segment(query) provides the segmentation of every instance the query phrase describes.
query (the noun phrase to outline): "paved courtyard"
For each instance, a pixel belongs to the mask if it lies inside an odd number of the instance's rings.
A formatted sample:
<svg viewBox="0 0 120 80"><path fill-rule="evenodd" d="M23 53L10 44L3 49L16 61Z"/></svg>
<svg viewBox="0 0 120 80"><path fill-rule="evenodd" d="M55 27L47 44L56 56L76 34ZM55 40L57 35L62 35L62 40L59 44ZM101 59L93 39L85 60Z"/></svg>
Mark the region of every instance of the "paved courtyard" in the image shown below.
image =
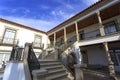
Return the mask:
<svg viewBox="0 0 120 80"><path fill-rule="evenodd" d="M109 78L109 73L107 71L93 70L84 69L84 73L83 71L84 75L84 80L113 80ZM119 79L117 80L120 80L120 76L118 76Z"/></svg>

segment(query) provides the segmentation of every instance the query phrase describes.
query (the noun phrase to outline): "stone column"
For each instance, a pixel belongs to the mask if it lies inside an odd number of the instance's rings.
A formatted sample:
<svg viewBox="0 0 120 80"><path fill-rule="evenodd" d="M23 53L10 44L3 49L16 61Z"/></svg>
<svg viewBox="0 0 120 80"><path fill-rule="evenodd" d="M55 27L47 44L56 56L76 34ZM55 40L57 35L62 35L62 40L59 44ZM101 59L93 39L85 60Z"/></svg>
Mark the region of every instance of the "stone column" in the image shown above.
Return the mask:
<svg viewBox="0 0 120 80"><path fill-rule="evenodd" d="M76 31L76 36L78 42L79 40L79 36L78 27L78 23L76 21L75 25Z"/></svg>
<svg viewBox="0 0 120 80"><path fill-rule="evenodd" d="M108 43L106 42L104 43L103 44L105 48L106 55L108 60L108 66L110 74L110 78L113 80L117 80L117 78L115 74L114 65L111 59L110 53L109 52Z"/></svg>
<svg viewBox="0 0 120 80"><path fill-rule="evenodd" d="M96 12L99 23L99 25L100 35L103 36L105 35L104 27L102 23L102 20L100 16L100 12L98 12L100 11Z"/></svg>
<svg viewBox="0 0 120 80"><path fill-rule="evenodd" d="M38 70L34 70L32 71L33 79L34 80L48 80L46 79L47 75L47 72L49 71L42 69Z"/></svg>
<svg viewBox="0 0 120 80"><path fill-rule="evenodd" d="M75 72L75 80L84 80L83 69L85 66L86 68L86 65L80 64L76 64L75 66L74 64Z"/></svg>

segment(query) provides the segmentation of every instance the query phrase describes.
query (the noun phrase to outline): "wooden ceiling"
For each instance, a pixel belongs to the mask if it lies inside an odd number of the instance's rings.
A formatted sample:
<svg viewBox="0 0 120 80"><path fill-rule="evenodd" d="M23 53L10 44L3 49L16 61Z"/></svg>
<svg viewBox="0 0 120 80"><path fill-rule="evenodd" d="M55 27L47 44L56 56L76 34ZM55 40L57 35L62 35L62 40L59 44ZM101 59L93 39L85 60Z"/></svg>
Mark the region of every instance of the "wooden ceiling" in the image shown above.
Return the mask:
<svg viewBox="0 0 120 80"><path fill-rule="evenodd" d="M75 31L75 24L72 25L66 28L66 32L67 34L71 33Z"/></svg>
<svg viewBox="0 0 120 80"><path fill-rule="evenodd" d="M93 14L93 15L87 18L83 19L83 20L78 22L78 29L80 29L84 28L93 24L98 23L97 15L95 14Z"/></svg>
<svg viewBox="0 0 120 80"><path fill-rule="evenodd" d="M56 38L58 38L64 35L64 29L60 30L60 31L56 33Z"/></svg>
<svg viewBox="0 0 120 80"><path fill-rule="evenodd" d="M54 41L54 35L55 34L49 36L50 41Z"/></svg>
<svg viewBox="0 0 120 80"><path fill-rule="evenodd" d="M100 12L101 17L102 21L110 18L115 16L120 15L120 3L117 3L117 4L105 9Z"/></svg>

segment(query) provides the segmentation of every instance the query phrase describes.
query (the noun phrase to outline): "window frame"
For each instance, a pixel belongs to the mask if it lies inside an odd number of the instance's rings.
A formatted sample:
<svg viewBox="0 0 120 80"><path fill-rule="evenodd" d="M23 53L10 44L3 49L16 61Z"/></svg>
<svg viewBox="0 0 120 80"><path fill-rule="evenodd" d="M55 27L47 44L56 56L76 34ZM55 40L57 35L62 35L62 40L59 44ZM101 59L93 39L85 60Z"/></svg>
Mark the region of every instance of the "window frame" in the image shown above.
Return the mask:
<svg viewBox="0 0 120 80"><path fill-rule="evenodd" d="M10 46L14 44L15 44L15 42L17 35L17 29L5 26L2 38L1 43L4 45L8 45L6 46L10 45ZM3 42L6 32L7 28L8 30L12 30L15 31L14 38L13 39L13 43L3 43Z"/></svg>
<svg viewBox="0 0 120 80"><path fill-rule="evenodd" d="M106 35L110 34L115 33L118 31L116 22L115 21L111 21L106 23L102 25L104 25L104 31ZM114 24L115 28L114 26L115 30L114 32L111 32L109 29L111 26L112 25ZM107 33L106 31L107 28Z"/></svg>
<svg viewBox="0 0 120 80"><path fill-rule="evenodd" d="M34 42L33 46L34 48L38 48L42 47L42 36L40 35L36 35L35 33L34 37L34 41L33 44ZM36 37L40 37L41 41L40 42L36 44ZM35 46L38 45L39 44L39 46Z"/></svg>

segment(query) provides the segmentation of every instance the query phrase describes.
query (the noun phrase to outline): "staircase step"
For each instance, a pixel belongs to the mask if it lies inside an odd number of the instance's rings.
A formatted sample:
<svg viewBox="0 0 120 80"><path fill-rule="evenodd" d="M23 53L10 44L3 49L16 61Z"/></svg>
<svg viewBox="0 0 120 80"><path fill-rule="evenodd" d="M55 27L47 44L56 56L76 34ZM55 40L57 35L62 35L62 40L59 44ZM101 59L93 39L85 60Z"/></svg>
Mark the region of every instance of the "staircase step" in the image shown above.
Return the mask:
<svg viewBox="0 0 120 80"><path fill-rule="evenodd" d="M65 70L61 70L59 71L55 70L54 72L50 71L51 72L48 71L47 77L58 75L60 75L66 73L66 71Z"/></svg>
<svg viewBox="0 0 120 80"><path fill-rule="evenodd" d="M50 76L47 77L47 80L64 80L61 78L67 78L67 73L61 73L63 74L58 74Z"/></svg>
<svg viewBox="0 0 120 80"><path fill-rule="evenodd" d="M66 71L65 69L61 69L60 67L60 69L49 71L48 70L48 74L56 73Z"/></svg>
<svg viewBox="0 0 120 80"><path fill-rule="evenodd" d="M74 76L70 75L69 74L65 67L60 61L56 61L52 59L45 59L43 60L39 59L40 64L41 68L42 70L42 68L48 70L47 79L48 80L74 80L74 77L73 79L69 77L73 77Z"/></svg>
<svg viewBox="0 0 120 80"><path fill-rule="evenodd" d="M48 67L50 66L42 67L40 67L48 70L53 70L63 68L63 66L62 65L58 65L56 66L52 66Z"/></svg>
<svg viewBox="0 0 120 80"><path fill-rule="evenodd" d="M61 63L59 62L51 62L49 63L41 63L40 66L42 67L46 66L50 66L61 65Z"/></svg>
<svg viewBox="0 0 120 80"><path fill-rule="evenodd" d="M55 79L58 80L72 80L67 77L63 77L59 79Z"/></svg>
<svg viewBox="0 0 120 80"><path fill-rule="evenodd" d="M39 60L40 64L43 63L51 63L58 62L60 61L56 61L52 59L47 59L43 60L39 59L38 62Z"/></svg>

